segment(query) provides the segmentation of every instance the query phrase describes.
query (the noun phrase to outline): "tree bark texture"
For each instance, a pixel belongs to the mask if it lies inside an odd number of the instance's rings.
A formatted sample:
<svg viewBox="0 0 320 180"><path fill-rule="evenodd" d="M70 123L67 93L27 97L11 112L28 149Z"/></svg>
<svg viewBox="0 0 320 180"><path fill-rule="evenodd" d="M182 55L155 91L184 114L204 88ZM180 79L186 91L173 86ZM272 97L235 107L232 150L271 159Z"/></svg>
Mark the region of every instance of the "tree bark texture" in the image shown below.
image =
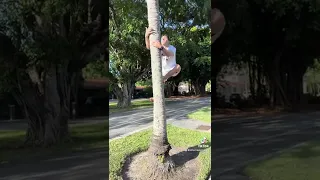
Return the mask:
<svg viewBox="0 0 320 180"><path fill-rule="evenodd" d="M167 135L166 122L164 87L163 83L161 57L160 50L152 46L150 47L151 59L152 77L153 95L154 99L153 114L154 118L153 123L153 135L151 144L149 148L149 151L158 157L161 157L164 169L164 171L169 171L173 167L173 163L169 155L169 150L170 152L171 147L168 141ZM148 15L148 19L149 27L155 30L155 33L150 36L151 45L153 41L160 41L160 37L159 0L147 0Z"/></svg>

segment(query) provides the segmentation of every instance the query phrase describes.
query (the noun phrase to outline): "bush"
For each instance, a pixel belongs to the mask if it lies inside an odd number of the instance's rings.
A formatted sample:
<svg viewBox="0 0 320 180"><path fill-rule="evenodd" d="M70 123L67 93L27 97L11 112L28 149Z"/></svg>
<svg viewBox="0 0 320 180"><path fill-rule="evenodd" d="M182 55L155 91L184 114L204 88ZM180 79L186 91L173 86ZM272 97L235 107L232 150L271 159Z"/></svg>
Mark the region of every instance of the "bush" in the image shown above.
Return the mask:
<svg viewBox="0 0 320 180"><path fill-rule="evenodd" d="M305 96L307 100L308 104L320 104L320 97L311 95L312 94L309 94L305 95Z"/></svg>
<svg viewBox="0 0 320 180"><path fill-rule="evenodd" d="M154 96L153 95L153 90L151 86L149 87L144 88L144 90L143 90L146 96L146 98Z"/></svg>

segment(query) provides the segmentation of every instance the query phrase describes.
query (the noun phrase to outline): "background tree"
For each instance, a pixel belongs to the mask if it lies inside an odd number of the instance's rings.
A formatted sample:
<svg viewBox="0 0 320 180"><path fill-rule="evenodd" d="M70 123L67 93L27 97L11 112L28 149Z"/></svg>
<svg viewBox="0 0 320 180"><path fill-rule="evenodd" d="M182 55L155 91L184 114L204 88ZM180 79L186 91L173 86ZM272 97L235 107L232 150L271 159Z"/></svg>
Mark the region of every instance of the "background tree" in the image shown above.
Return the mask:
<svg viewBox="0 0 320 180"><path fill-rule="evenodd" d="M132 94L133 93L136 82L142 79L150 73L150 57L144 43L144 36L146 25L146 14L143 13L146 7L145 1L128 1L112 0L110 3L110 14L109 18L110 34L109 47L110 45L110 61L109 66L110 86L112 87L113 91L117 97L118 102L117 107L126 107L130 106Z"/></svg>
<svg viewBox="0 0 320 180"><path fill-rule="evenodd" d="M250 70L252 87L251 92L256 103L261 100L261 96L268 96L271 107L279 106L290 107L293 105L299 105L303 99L302 84L303 76L308 68L319 55L319 51L316 51L316 43L319 39L319 6L317 1L267 1L243 0L236 3L229 1L217 1L216 5L225 15L227 22L226 29L222 35L213 46L214 70L215 74L219 72L223 66L232 61L235 62L247 63Z"/></svg>
<svg viewBox="0 0 320 180"><path fill-rule="evenodd" d="M10 91L23 109L28 122L28 128L26 138L26 143L35 144L43 144L48 146L69 139L68 123L70 106L70 102L75 99L79 81L81 76L81 70L88 62L99 59L100 56L106 54L106 44L108 36L108 30L106 27L106 4L99 1L91 0L94 7L91 11L87 11L88 7L88 0L76 1L72 1L60 0L56 1L48 0L38 2L31 0L16 1L14 0L9 0L0 4L1 15L0 20L2 25L0 38L1 48L0 58L1 62L1 77L0 81L3 91Z"/></svg>
<svg viewBox="0 0 320 180"><path fill-rule="evenodd" d="M178 1L173 4L169 1L160 1L160 8L161 28L164 33L169 35L171 43L177 48L177 63L181 65L182 69L181 73L176 78L169 79L168 84L169 88L174 88L174 93L177 94L178 90L178 86L181 81L187 81L195 88L192 88L193 93L197 95L204 94L205 86L210 78L211 65L210 52L210 31L208 15L211 12L207 5L210 5L210 1ZM202 82L199 81L201 78Z"/></svg>

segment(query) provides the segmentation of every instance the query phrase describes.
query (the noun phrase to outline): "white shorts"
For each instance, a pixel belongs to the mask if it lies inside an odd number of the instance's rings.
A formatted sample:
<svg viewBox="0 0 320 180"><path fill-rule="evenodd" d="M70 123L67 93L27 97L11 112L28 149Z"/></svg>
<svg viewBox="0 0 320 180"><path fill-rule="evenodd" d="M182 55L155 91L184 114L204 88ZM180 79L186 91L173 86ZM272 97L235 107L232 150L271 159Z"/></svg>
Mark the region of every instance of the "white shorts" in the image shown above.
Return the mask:
<svg viewBox="0 0 320 180"><path fill-rule="evenodd" d="M166 69L162 68L162 75L164 76L170 71L174 68L175 68L176 65L170 68L164 68Z"/></svg>

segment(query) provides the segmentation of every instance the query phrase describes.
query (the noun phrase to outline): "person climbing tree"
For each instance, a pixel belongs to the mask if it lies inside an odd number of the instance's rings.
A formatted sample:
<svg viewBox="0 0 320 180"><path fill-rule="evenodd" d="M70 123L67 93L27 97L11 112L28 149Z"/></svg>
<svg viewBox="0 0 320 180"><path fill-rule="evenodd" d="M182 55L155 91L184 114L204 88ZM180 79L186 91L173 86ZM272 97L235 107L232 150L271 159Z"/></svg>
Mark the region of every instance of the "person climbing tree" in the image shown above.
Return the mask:
<svg viewBox="0 0 320 180"><path fill-rule="evenodd" d="M151 44L155 47L156 47L161 50L162 66L162 73L164 82L166 82L170 77L174 77L178 75L180 73L181 69L180 65L176 63L176 48L172 45L170 45L170 43L168 35L163 35L161 39L161 44L159 41L155 41ZM150 49L150 43L149 36L155 31L151 28L146 28L145 38L146 48L149 49Z"/></svg>
<svg viewBox="0 0 320 180"><path fill-rule="evenodd" d="M166 82L170 77L174 77L178 75L179 74L181 70L181 66L180 65L176 63L176 48L172 45L170 45L170 43L168 35L163 35L161 39L161 43L157 41L152 42L152 45L160 50L161 50L162 68L163 83L164 82ZM155 31L151 28L146 28L145 38L146 48L150 50L150 43L149 36ZM153 98L150 98L151 101L153 101Z"/></svg>

